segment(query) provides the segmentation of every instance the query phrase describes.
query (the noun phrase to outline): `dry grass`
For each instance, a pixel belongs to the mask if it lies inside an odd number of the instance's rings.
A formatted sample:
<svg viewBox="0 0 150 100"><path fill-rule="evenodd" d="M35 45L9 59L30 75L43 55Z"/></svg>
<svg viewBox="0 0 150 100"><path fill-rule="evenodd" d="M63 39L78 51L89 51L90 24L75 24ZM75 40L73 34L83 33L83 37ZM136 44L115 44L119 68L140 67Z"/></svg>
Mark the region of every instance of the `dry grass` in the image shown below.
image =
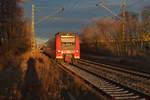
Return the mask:
<svg viewBox="0 0 150 100"><path fill-rule="evenodd" d="M95 93L91 91L90 87L83 82L83 81L78 78L71 75L71 76L67 73L59 69L57 65L56 66L56 62L50 59L46 56L37 51L33 54L30 53L32 52L27 52L19 57L16 57L17 61L13 63L14 67L4 68L0 71L0 80L1 84L0 91L4 91L0 93L0 100L6 100L4 99L11 100L65 100L69 97L66 96L67 92L70 92L78 100L84 100L82 99L89 100L99 100L99 98ZM13 65L11 61L8 65ZM18 67L14 66L18 64ZM1 77L4 76L6 77Z"/></svg>
<svg viewBox="0 0 150 100"><path fill-rule="evenodd" d="M32 36L31 31L31 26L27 21L24 16L24 14L23 10L20 6L20 2L21 0L0 0L0 3L4 6L0 6L1 10L0 14L1 16L0 23L2 27L0 29L0 36L1 34L0 41L0 81L1 85L0 90L3 93L0 93L0 100L51 100L60 100L60 94L59 96L60 90L59 79L59 73L57 70L47 57L41 54L37 51L33 54L31 54L31 40Z"/></svg>
<svg viewBox="0 0 150 100"><path fill-rule="evenodd" d="M38 52L35 53L35 55L31 55L31 52L26 52L28 53L21 55L23 56L16 58L20 60L17 62L21 62L17 68L16 67L17 63L16 62L12 63L13 62L7 63L9 67L10 68L6 68L2 70L1 69L0 76L1 83L4 83L4 85L1 84L2 88L1 86L0 91L5 91L2 93L0 93L0 97L4 98L0 100L2 100L6 99L11 100L51 100L60 100L61 96L60 94L62 86L60 84L59 79L60 74L59 72L51 62L49 58ZM14 67L11 67L12 64L13 64ZM13 61L15 60L10 60ZM1 77L4 76L6 77Z"/></svg>

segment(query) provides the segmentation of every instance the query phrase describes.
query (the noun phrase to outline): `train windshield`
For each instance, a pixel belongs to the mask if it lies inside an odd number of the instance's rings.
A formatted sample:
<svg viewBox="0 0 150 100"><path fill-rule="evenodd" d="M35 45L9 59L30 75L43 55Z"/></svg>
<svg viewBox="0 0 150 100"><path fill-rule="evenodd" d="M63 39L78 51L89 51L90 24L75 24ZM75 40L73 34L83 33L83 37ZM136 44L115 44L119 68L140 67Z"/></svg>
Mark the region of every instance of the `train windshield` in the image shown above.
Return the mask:
<svg viewBox="0 0 150 100"><path fill-rule="evenodd" d="M62 49L65 50L71 50L75 49L75 38L76 40L75 36L61 36L61 41Z"/></svg>

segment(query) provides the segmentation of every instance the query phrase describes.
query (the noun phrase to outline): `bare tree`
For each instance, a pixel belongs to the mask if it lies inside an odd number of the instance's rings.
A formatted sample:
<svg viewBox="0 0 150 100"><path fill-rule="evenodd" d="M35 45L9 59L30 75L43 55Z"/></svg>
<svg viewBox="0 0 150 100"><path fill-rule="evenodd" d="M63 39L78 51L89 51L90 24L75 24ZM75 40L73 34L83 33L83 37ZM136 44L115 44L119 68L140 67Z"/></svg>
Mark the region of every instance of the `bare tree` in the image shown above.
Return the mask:
<svg viewBox="0 0 150 100"><path fill-rule="evenodd" d="M93 48L91 49L96 49L96 51L104 50L104 49L111 52L115 55L120 56L133 56L141 54L139 52L143 51L144 49L144 42L142 37L143 37L142 25L138 18L138 14L137 14L133 12L126 12L126 17L123 19L119 19L105 18L95 21L95 25L86 27L81 31L81 35L83 43L88 47ZM123 23L125 27L124 34L123 33ZM88 43L92 42L91 43L91 44ZM120 16L121 18L121 13Z"/></svg>
<svg viewBox="0 0 150 100"><path fill-rule="evenodd" d="M20 5L18 4L23 2L23 0L0 0L0 49L1 47L0 52L2 53L3 51L3 53L19 49L21 49L21 45L24 49L23 45L25 43L26 45L25 41L23 40L26 40L28 36L26 35L29 35L29 27L28 29L26 28L31 26L29 25L28 25L23 17L24 13L23 10L24 9L19 6ZM24 41L24 43L22 42Z"/></svg>

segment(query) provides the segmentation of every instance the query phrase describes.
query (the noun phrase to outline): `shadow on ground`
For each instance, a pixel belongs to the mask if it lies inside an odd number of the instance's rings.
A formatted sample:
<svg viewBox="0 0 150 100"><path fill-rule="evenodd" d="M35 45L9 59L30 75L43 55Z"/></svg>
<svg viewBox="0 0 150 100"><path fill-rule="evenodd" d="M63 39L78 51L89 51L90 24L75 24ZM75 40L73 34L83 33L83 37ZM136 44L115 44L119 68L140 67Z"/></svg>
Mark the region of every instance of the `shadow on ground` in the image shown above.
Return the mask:
<svg viewBox="0 0 150 100"><path fill-rule="evenodd" d="M35 59L31 58L30 57L27 63L28 64L28 68L25 74L25 76L24 83L22 87L22 92L21 90L22 94L22 99L20 100L40 100L41 92L41 83L38 77L38 72L37 74L35 66L36 62Z"/></svg>

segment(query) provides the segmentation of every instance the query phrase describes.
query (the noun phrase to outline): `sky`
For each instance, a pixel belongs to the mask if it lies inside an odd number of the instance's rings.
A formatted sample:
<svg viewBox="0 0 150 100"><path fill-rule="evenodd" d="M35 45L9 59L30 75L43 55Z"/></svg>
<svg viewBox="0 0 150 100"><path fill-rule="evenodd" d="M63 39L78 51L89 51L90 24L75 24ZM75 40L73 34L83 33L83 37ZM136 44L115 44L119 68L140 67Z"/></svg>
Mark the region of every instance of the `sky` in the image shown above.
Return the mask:
<svg viewBox="0 0 150 100"><path fill-rule="evenodd" d="M96 19L103 18L108 16L110 17L112 16L108 11L101 7L96 6L96 4L102 1L103 3L104 1L105 6L109 8L114 12L117 14L121 11L121 0L28 0L28 3L24 4L26 5L23 5L25 9L25 16L31 19L32 7L31 9L32 4L36 5L35 16L35 23L37 23L35 26L36 36L37 39L42 40L46 40L54 36L56 32L64 31L67 32L80 32L80 30L87 26L87 25L92 24L91 19L96 18ZM140 13L144 6L149 5L150 5L150 0L124 0L127 4L127 10L136 12L140 14ZM38 24L39 20L49 15L51 17L47 20L42 21L44 22L39 23ZM58 12L58 8L59 10L60 8L64 8L64 12Z"/></svg>

